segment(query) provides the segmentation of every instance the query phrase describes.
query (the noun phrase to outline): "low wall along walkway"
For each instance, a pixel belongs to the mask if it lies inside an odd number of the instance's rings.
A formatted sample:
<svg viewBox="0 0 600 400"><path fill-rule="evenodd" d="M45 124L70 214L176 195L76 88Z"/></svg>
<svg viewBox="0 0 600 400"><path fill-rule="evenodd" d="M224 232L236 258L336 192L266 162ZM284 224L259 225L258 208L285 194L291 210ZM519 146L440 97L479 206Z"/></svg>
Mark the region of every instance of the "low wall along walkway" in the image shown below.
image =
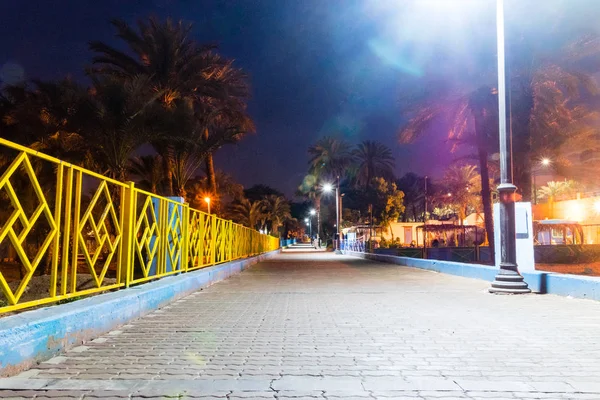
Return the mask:
<svg viewBox="0 0 600 400"><path fill-rule="evenodd" d="M596 300L600 300L600 277L586 277L574 275L549 273L540 271L522 272L523 277L533 292L545 294L551 294ZM372 260L400 265L470 278L481 279L492 282L498 272L498 268L493 266L467 263L402 257L380 254L344 251L345 254Z"/></svg>

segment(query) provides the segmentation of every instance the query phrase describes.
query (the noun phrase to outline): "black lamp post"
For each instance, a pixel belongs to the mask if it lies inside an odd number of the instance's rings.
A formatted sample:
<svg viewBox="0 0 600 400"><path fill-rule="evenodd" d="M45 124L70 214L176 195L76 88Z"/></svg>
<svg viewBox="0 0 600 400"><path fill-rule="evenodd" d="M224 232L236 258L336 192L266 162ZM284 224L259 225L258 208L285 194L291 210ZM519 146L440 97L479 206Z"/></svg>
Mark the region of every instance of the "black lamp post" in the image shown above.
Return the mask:
<svg viewBox="0 0 600 400"><path fill-rule="evenodd" d="M500 270L489 290L491 293L512 294L530 293L530 289L518 271L516 259L515 205L515 193L517 188L512 181L512 137L510 107L510 87L507 83L508 74L505 65L504 14L504 0L497 0L497 41L498 63L498 89L500 158L501 181L498 187L500 202L500 230L501 244L500 249L501 255Z"/></svg>

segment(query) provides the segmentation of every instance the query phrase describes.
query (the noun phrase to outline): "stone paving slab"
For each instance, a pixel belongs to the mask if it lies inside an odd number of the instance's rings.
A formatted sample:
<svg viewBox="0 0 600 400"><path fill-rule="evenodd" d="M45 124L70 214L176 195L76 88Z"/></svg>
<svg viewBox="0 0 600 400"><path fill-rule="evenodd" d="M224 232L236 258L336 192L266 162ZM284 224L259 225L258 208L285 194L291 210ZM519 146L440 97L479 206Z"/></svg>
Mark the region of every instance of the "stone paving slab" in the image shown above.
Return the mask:
<svg viewBox="0 0 600 400"><path fill-rule="evenodd" d="M87 342L14 378L0 379L0 398L76 398L80 399L119 398L218 398L441 399L600 399L600 303L552 296L494 296L486 292L489 283L322 252L318 253L287 253L256 265L239 275L198 292L94 340Z"/></svg>

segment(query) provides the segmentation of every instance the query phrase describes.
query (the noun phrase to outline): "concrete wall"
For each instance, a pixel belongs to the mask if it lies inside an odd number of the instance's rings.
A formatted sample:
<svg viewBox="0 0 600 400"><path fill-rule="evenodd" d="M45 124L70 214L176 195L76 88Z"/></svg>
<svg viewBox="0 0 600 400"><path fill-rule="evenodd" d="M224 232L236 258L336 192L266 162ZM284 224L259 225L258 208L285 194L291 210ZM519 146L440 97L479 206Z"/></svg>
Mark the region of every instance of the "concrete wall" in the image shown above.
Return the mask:
<svg viewBox="0 0 600 400"><path fill-rule="evenodd" d="M0 319L0 376L10 376L52 357L68 348L108 332L132 320L140 317L164 306L201 288L206 287L240 272L252 265L280 252L276 250L259 256L230 262L179 275L167 277L141 285L76 301L71 303L29 311Z"/></svg>
<svg viewBox="0 0 600 400"><path fill-rule="evenodd" d="M534 292L544 294L552 294L600 301L600 277L587 277L575 275L559 274L540 271L533 271L529 272L521 272L530 289ZM470 278L493 281L498 271L496 267L484 265L435 260L419 259L378 254L344 251L345 254L372 260L428 270Z"/></svg>

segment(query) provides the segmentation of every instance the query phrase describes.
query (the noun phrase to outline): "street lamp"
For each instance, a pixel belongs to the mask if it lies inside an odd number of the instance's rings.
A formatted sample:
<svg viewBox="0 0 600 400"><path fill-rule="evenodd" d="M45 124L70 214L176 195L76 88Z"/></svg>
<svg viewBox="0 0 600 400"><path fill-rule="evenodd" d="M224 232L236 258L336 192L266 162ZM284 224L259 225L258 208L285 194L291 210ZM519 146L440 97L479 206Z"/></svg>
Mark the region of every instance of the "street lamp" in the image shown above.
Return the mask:
<svg viewBox="0 0 600 400"><path fill-rule="evenodd" d="M211 214L210 207L211 200L210 197L205 197L204 200L207 204L207 210L209 215Z"/></svg>
<svg viewBox="0 0 600 400"><path fill-rule="evenodd" d="M305 223L309 225L309 236L312 240L312 232L311 219L307 218L304 219Z"/></svg>
<svg viewBox="0 0 600 400"><path fill-rule="evenodd" d="M542 158L539 163L541 167L535 168L533 170L533 186L534 198L533 200L534 204L537 204L537 183L536 181L537 175L539 171L542 167L546 167L550 165L552 161L548 158Z"/></svg>
<svg viewBox="0 0 600 400"><path fill-rule="evenodd" d="M335 187L335 193L336 215L336 224L335 222L336 233L334 241L334 249L338 254L339 252L340 225L340 213L341 209L340 205L339 184L339 175L337 178L337 183ZM323 185L323 192L328 193L332 192L334 188L331 183L327 183Z"/></svg>
<svg viewBox="0 0 600 400"><path fill-rule="evenodd" d="M498 93L499 119L500 164L501 180L498 187L500 202L500 248L501 254L500 269L489 289L490 293L516 294L529 293L530 289L518 271L516 260L515 196L516 188L512 181L512 137L510 107L510 92L507 88L506 82L508 75L505 65L504 4L504 0L497 0L496 22L497 26Z"/></svg>

